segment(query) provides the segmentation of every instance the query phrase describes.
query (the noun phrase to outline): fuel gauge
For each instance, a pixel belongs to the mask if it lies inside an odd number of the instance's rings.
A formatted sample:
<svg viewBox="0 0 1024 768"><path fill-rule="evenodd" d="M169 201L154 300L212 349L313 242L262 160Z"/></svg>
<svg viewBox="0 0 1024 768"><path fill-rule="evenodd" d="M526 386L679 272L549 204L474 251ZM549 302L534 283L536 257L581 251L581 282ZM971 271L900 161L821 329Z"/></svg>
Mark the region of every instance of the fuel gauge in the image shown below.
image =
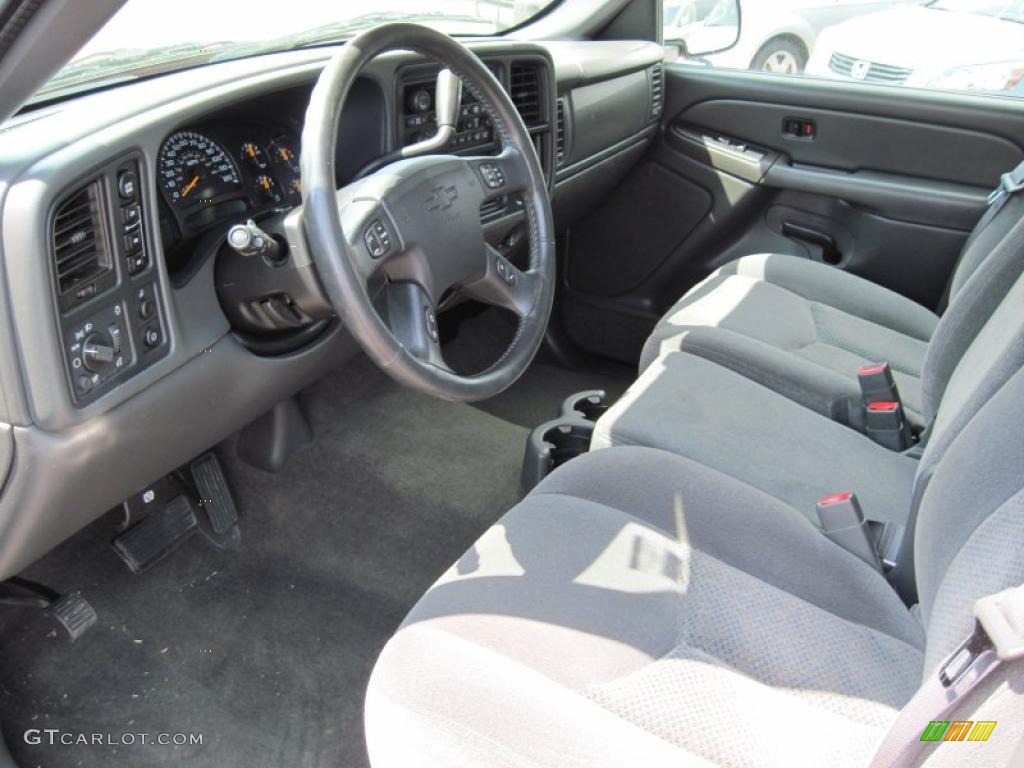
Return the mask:
<svg viewBox="0 0 1024 768"><path fill-rule="evenodd" d="M265 170L268 166L268 161L266 155L261 147L257 144L253 142L247 142L242 145L241 154L243 161L247 164L260 170Z"/></svg>

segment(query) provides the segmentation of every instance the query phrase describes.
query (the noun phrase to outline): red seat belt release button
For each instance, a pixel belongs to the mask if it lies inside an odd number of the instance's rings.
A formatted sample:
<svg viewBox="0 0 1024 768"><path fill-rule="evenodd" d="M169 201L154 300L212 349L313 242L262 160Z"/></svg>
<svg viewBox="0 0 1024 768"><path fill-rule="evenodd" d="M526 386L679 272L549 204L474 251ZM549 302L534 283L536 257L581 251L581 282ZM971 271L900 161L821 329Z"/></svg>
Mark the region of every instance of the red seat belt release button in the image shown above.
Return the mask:
<svg viewBox="0 0 1024 768"><path fill-rule="evenodd" d="M820 499L816 504L818 518L824 535L835 543L879 570L883 570L881 559L870 534L870 530L856 495L851 492L843 492Z"/></svg>
<svg viewBox="0 0 1024 768"><path fill-rule="evenodd" d="M874 441L893 451L902 451L910 447L912 440L912 434L908 423L905 418L902 406L898 401L875 401L866 405L865 433Z"/></svg>
<svg viewBox="0 0 1024 768"><path fill-rule="evenodd" d="M864 405L867 406L874 402L900 402L900 396L890 366L887 361L862 367L858 371L858 380Z"/></svg>

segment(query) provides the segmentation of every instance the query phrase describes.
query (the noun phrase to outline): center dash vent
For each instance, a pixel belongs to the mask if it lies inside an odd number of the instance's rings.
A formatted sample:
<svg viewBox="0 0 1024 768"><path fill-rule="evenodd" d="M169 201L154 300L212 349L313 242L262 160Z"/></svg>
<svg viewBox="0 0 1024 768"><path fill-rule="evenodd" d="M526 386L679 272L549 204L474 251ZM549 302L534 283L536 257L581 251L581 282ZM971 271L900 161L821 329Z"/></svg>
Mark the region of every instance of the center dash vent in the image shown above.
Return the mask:
<svg viewBox="0 0 1024 768"><path fill-rule="evenodd" d="M56 276L59 293L63 295L109 271L111 267L111 259L104 235L102 219L102 201L99 181L90 184L66 198L59 206L54 217L51 238Z"/></svg>
<svg viewBox="0 0 1024 768"><path fill-rule="evenodd" d="M559 99L556 103L556 161L557 165L561 166L565 160L566 152L566 104L564 99Z"/></svg>
<svg viewBox="0 0 1024 768"><path fill-rule="evenodd" d="M663 65L657 63L650 71L651 116L657 119L661 115L664 104L664 70Z"/></svg>
<svg viewBox="0 0 1024 768"><path fill-rule="evenodd" d="M530 127L535 126L543 122L541 85L537 66L514 62L511 66L510 91L510 97L525 124Z"/></svg>

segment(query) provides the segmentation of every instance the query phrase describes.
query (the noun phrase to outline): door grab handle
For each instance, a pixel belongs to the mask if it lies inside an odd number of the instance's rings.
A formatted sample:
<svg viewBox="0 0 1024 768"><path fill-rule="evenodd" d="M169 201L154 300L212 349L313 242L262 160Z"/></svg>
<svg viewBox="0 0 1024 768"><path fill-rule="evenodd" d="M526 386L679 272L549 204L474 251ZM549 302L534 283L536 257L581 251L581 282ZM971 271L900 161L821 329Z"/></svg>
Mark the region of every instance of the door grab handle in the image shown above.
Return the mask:
<svg viewBox="0 0 1024 768"><path fill-rule="evenodd" d="M782 234L788 238L815 246L817 250L812 252L812 258L833 265L838 265L842 260L842 255L837 246L835 238L828 234L794 222L787 221L782 224Z"/></svg>

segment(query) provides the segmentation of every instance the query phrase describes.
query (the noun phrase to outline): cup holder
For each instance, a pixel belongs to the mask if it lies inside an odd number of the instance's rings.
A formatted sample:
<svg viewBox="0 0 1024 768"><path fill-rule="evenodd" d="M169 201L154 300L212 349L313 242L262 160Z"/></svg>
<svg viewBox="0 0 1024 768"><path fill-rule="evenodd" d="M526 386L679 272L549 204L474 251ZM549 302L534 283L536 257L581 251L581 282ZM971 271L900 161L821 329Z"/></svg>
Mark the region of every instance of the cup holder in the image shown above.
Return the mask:
<svg viewBox="0 0 1024 768"><path fill-rule="evenodd" d="M543 424L533 430L527 441L521 477L523 488L529 490L534 487L555 468L576 457L589 451L591 437L594 430L594 424L581 418L561 418Z"/></svg>
<svg viewBox="0 0 1024 768"><path fill-rule="evenodd" d="M521 484L528 492L553 470L568 461L589 451L591 438L595 428L595 423L609 408L606 392L602 390L588 390L569 396L562 404L560 418L546 422L533 430L527 440L521 475Z"/></svg>
<svg viewBox="0 0 1024 768"><path fill-rule="evenodd" d="M588 390L572 395L563 402L561 413L563 418L570 419L581 419L591 422L596 422L610 407L606 392L602 390Z"/></svg>

